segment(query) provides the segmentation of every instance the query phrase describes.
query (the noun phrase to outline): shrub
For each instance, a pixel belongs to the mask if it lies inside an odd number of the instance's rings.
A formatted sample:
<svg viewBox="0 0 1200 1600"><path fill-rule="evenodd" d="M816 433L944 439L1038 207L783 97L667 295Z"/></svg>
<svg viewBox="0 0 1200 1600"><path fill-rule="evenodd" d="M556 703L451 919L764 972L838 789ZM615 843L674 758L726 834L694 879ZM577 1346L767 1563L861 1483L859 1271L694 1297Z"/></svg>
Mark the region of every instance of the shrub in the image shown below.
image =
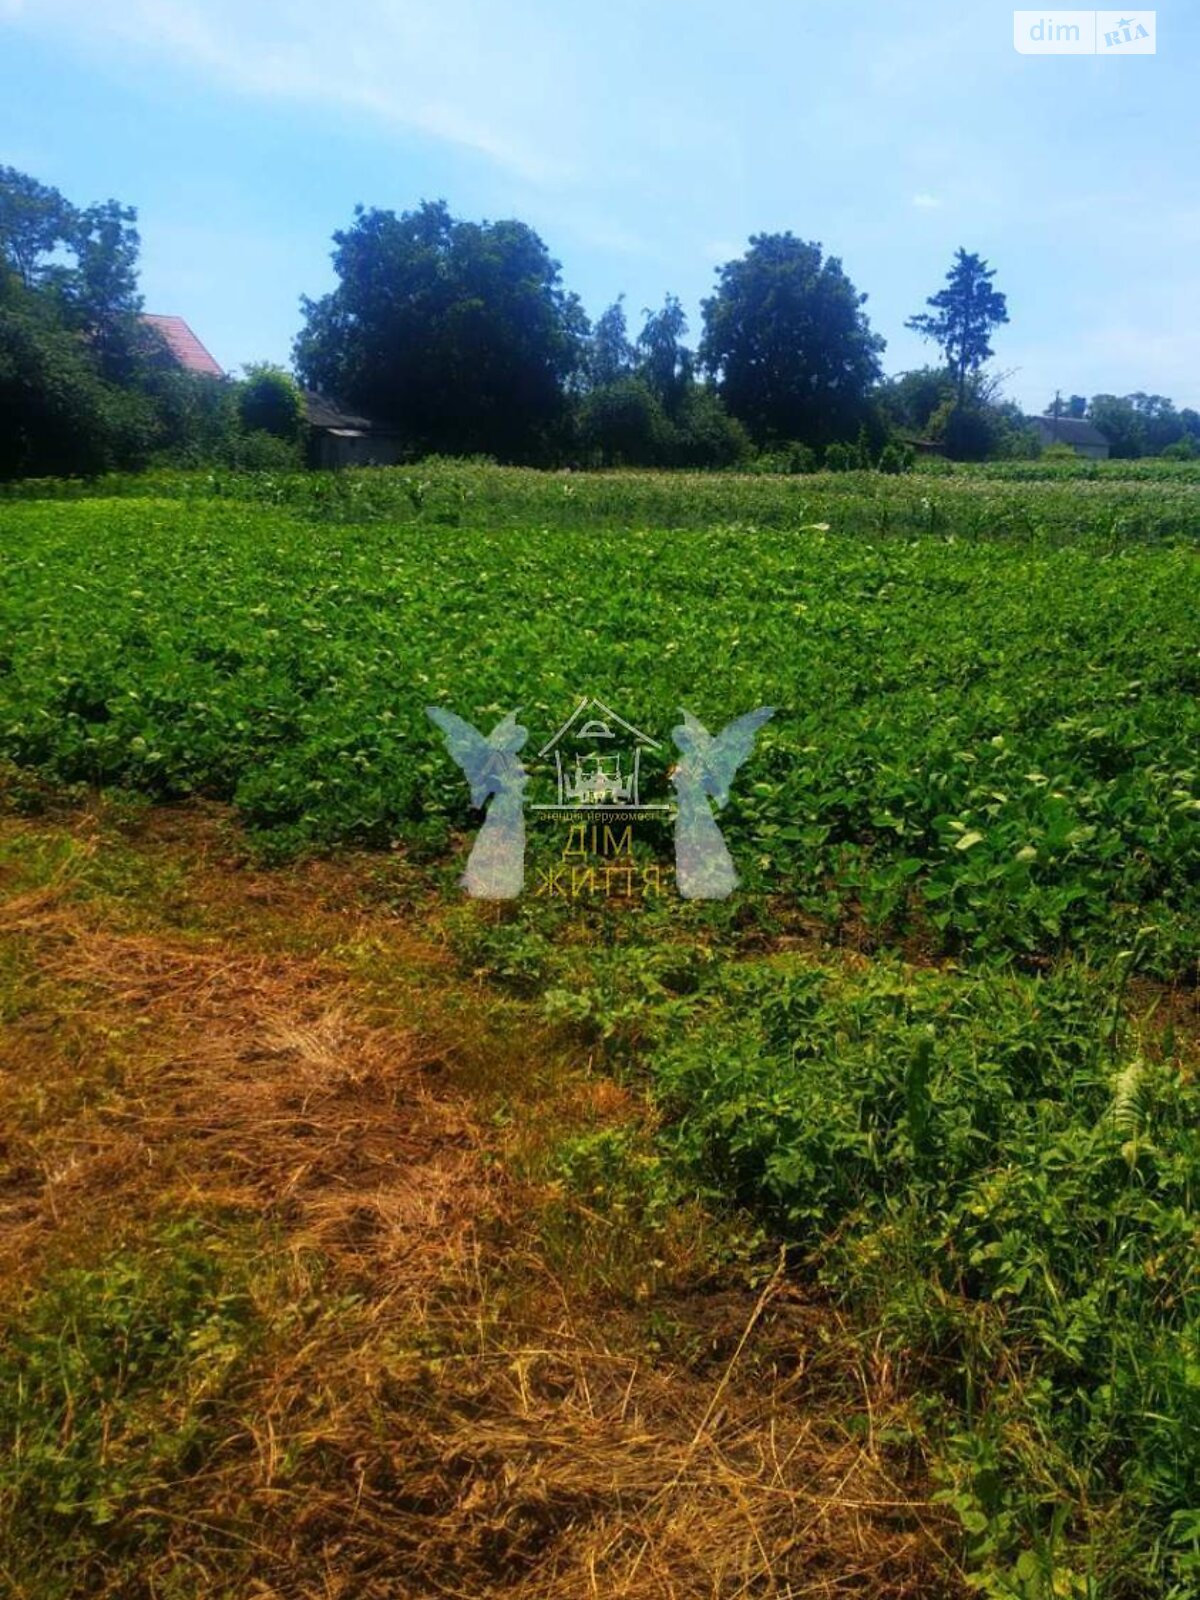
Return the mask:
<svg viewBox="0 0 1200 1600"><path fill-rule="evenodd" d="M672 430L659 401L649 387L640 378L627 378L595 388L586 396L580 409L579 432L581 445L590 458L605 466L652 466L662 463L670 452Z"/></svg>
<svg viewBox="0 0 1200 1600"><path fill-rule="evenodd" d="M285 439L263 430L255 430L239 437L235 442L231 464L243 470L277 472L295 471L302 465L300 445L297 441Z"/></svg>
<svg viewBox="0 0 1200 1600"><path fill-rule="evenodd" d="M878 463L878 470L883 473L895 475L913 471L915 456L911 446L890 441L882 449Z"/></svg>
<svg viewBox="0 0 1200 1600"><path fill-rule="evenodd" d="M826 447L824 459L824 470L831 472L843 472L857 470L862 465L858 446L850 443L834 442Z"/></svg>
<svg viewBox="0 0 1200 1600"><path fill-rule="evenodd" d="M683 467L706 468L728 468L743 462L750 454L752 447L750 437L742 423L728 414L718 396L710 389L693 384L680 404L674 423L675 440L672 450L672 464Z"/></svg>
<svg viewBox="0 0 1200 1600"><path fill-rule="evenodd" d="M1160 453L1161 459L1177 461L1189 461L1195 459L1200 452L1196 447L1195 441L1191 435L1185 435L1178 440L1166 446Z"/></svg>
<svg viewBox="0 0 1200 1600"><path fill-rule="evenodd" d="M258 363L246 367L247 378L238 391L238 412L242 428L247 434L264 433L289 442L298 442L304 428L305 410L302 393L293 377L282 368L268 363Z"/></svg>
<svg viewBox="0 0 1200 1600"><path fill-rule="evenodd" d="M235 464L240 429L235 389L224 380L171 367L148 375L147 394L154 420L152 459L156 465L186 467Z"/></svg>
<svg viewBox="0 0 1200 1600"><path fill-rule="evenodd" d="M817 471L817 457L813 449L805 444L793 441L779 446L772 450L760 452L748 465L748 469L756 473L788 475L808 474Z"/></svg>

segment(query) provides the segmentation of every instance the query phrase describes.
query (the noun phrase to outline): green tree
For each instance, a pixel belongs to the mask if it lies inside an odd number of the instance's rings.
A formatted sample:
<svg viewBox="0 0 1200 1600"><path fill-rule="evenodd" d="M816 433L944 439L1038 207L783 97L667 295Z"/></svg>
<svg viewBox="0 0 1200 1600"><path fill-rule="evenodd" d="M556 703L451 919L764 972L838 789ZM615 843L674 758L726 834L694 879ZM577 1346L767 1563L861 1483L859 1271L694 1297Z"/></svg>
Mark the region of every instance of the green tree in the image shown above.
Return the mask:
<svg viewBox="0 0 1200 1600"><path fill-rule="evenodd" d="M472 224L454 219L444 202L427 202L405 214L357 207L353 226L334 235L337 288L319 300L303 299L304 326L295 343L295 366L304 382L397 427L417 447L430 452L489 453L503 460L546 460L567 414L566 389L585 362L588 325L577 297L562 290L559 266L536 233L520 221Z"/></svg>
<svg viewBox="0 0 1200 1600"><path fill-rule="evenodd" d="M636 345L639 374L658 397L669 415L673 415L693 382L694 361L692 354L683 341L688 329L688 322L678 297L668 294L661 309L656 312L647 309L644 313L645 320Z"/></svg>
<svg viewBox="0 0 1200 1600"><path fill-rule="evenodd" d="M876 391L875 400L886 423L892 427L922 434L927 431L931 417L954 393L954 377L945 367L926 367L902 373L885 381Z"/></svg>
<svg viewBox="0 0 1200 1600"><path fill-rule="evenodd" d="M54 301L63 324L86 335L104 376L124 382L132 381L150 343L137 317L142 307L137 285L137 267L140 244L134 209L111 200L80 209L72 205L56 190L10 167L0 167L0 256L25 290L39 292Z"/></svg>
<svg viewBox="0 0 1200 1600"><path fill-rule="evenodd" d="M602 466L658 466L666 464L672 445L672 430L658 397L641 377L627 376L608 384L597 386L584 397L580 407L578 429L580 442L590 462Z"/></svg>
<svg viewBox="0 0 1200 1600"><path fill-rule="evenodd" d="M1088 418L1107 437L1112 457L1129 459L1143 456L1146 448L1144 423L1130 399L1108 394L1100 394L1092 397L1089 404Z"/></svg>
<svg viewBox="0 0 1200 1600"><path fill-rule="evenodd" d="M591 334L588 368L589 381L595 386L611 385L631 373L634 365L635 351L629 339L623 301L625 297L622 293L597 319Z"/></svg>
<svg viewBox="0 0 1200 1600"><path fill-rule="evenodd" d="M746 429L738 420L729 415L716 392L708 386L692 383L680 398L673 424L674 437L671 450L671 464L688 468L729 468L745 462L751 454L752 442Z"/></svg>
<svg viewBox="0 0 1200 1600"><path fill-rule="evenodd" d="M230 385L179 370L162 340L139 319L137 212L113 199L79 209L51 188L12 168L0 168L0 462L2 474L89 473L161 460L196 465L209 461L236 462L238 455L238 420Z"/></svg>
<svg viewBox="0 0 1200 1600"><path fill-rule="evenodd" d="M305 409L303 396L294 378L284 369L272 363L247 364L245 380L239 386L237 400L241 426L246 433L263 432L291 443L299 442L305 424Z"/></svg>
<svg viewBox="0 0 1200 1600"><path fill-rule="evenodd" d="M1141 423L1146 454L1158 454L1169 445L1176 442L1184 436L1187 430L1182 417L1172 401L1165 396L1135 392L1128 397Z"/></svg>
<svg viewBox="0 0 1200 1600"><path fill-rule="evenodd" d="M93 352L80 334L63 326L52 303L21 288L15 277L0 299L0 477L94 474L112 467L140 464L153 438L153 408L143 395L105 382L98 372Z"/></svg>
<svg viewBox="0 0 1200 1600"><path fill-rule="evenodd" d="M867 296L856 291L836 257L823 258L820 244L804 242L790 233L754 235L744 256L719 268L716 292L703 302L704 332L699 353L702 366L715 379L727 411L742 421L759 444L796 440L817 445L853 435L868 410L869 391L880 375L879 357L885 341L872 332L863 309Z"/></svg>
<svg viewBox="0 0 1200 1600"><path fill-rule="evenodd" d="M218 378L182 370L173 361L150 367L142 383L153 404L155 422L152 446L153 462L181 467L196 467L213 463L232 466L238 463L243 434L238 409L236 387Z"/></svg>
<svg viewBox="0 0 1200 1600"><path fill-rule="evenodd" d="M76 211L69 241L76 258L74 269L64 274L59 284L68 308L68 319L85 333L95 348L103 374L119 381L132 381L146 356L149 340L146 328L137 320L143 304L138 289L139 235L136 228L136 210L111 200Z"/></svg>
<svg viewBox="0 0 1200 1600"><path fill-rule="evenodd" d="M938 344L955 379L958 406L965 406L968 381L993 354L989 338L995 328L1009 321L1005 296L991 287L995 272L978 254L970 254L960 247L947 277L946 286L925 302L933 311L918 314L907 320L905 326Z"/></svg>
<svg viewBox="0 0 1200 1600"><path fill-rule="evenodd" d="M1200 456L1200 451L1197 447L1195 440L1191 434L1185 434L1162 449L1160 454L1163 459L1183 461L1191 461Z"/></svg>
<svg viewBox="0 0 1200 1600"><path fill-rule="evenodd" d="M29 290L39 286L55 252L73 236L75 211L58 191L9 166L0 166L0 255L6 267L16 275L22 287Z"/></svg>

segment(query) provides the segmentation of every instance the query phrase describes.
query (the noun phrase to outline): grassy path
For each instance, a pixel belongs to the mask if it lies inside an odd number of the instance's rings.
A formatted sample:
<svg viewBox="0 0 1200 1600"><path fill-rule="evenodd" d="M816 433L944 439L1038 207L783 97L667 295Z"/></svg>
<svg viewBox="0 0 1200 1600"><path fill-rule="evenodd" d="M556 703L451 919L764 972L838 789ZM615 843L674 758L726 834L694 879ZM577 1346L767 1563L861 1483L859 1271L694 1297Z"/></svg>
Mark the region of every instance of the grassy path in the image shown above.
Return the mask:
<svg viewBox="0 0 1200 1600"><path fill-rule="evenodd" d="M232 821L218 808L151 809L113 803L0 821L0 1549L2 1586L20 1600L80 1596L477 1597L954 1596L950 1536L905 1439L905 1399L885 1358L867 1363L830 1310L801 1296L752 1232L685 1206L649 1216L600 1203L560 1160L564 1146L611 1127L651 1136L654 1112L531 1006L487 988L449 954L435 901L414 907L401 858L353 857L270 870L252 865Z"/></svg>

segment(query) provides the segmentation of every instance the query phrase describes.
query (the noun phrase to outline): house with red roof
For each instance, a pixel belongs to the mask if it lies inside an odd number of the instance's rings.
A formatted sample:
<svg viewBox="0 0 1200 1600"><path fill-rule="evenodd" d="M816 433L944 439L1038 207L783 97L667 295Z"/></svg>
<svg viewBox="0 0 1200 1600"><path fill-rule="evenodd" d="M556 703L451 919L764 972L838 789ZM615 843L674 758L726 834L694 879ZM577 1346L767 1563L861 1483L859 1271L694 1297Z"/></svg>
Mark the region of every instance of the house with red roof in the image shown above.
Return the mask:
<svg viewBox="0 0 1200 1600"><path fill-rule="evenodd" d="M142 323L157 333L163 342L169 355L178 366L187 371L202 375L219 378L225 377L222 369L182 317L169 315L143 314L140 319Z"/></svg>

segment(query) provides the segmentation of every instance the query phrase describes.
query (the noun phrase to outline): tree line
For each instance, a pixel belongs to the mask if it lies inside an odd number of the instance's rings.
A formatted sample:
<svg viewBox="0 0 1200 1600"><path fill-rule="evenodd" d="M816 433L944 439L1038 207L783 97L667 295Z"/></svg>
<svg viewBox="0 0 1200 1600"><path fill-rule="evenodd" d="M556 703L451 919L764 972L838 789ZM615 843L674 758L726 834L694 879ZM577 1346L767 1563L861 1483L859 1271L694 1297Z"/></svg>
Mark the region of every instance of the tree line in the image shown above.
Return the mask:
<svg viewBox="0 0 1200 1600"><path fill-rule="evenodd" d="M303 298L292 362L300 382L396 431L411 454L486 455L536 465L684 467L803 471L820 465L904 470L914 441L932 441L958 459L1039 453L1027 421L986 370L994 334L1009 318L989 263L960 248L942 286L907 323L938 349L938 363L887 380L881 365L885 347L840 259L789 232L753 235L742 256L719 267L694 345L680 299L670 294L631 327L622 295L592 323L539 235L521 221L465 222L439 200L403 212L357 207L350 225L334 234L335 288L318 299ZM302 394L291 373L260 363L238 384L182 371L140 315L136 213L114 201L79 209L27 174L0 167L0 476L82 473L155 464L283 467L301 461L305 429ZM1157 396L1068 398L1061 415L1089 415L1112 440L1114 454L1187 453L1200 447L1200 417Z"/></svg>
<svg viewBox="0 0 1200 1600"><path fill-rule="evenodd" d="M134 209L111 201L80 209L54 189L10 167L0 167L0 477L83 475L153 465L275 467L299 464L304 421L301 394L291 377L266 364L248 367L245 381L233 383L184 371L177 365L158 332L141 320L142 300L138 287L139 238Z"/></svg>

